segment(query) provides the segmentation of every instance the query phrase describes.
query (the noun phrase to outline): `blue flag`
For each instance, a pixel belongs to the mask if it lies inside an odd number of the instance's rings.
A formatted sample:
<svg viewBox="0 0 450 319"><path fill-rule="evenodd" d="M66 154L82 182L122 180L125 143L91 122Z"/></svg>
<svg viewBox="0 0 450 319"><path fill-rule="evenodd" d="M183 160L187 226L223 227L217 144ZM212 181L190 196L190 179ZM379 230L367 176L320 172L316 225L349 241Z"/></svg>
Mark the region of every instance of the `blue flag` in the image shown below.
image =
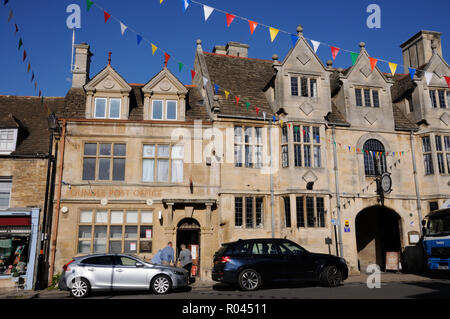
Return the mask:
<svg viewBox="0 0 450 319"><path fill-rule="evenodd" d="M142 36L138 35L137 36L137 45L139 45L142 40Z"/></svg>
<svg viewBox="0 0 450 319"><path fill-rule="evenodd" d="M276 120L276 118L274 114L272 119L274 123Z"/></svg>
<svg viewBox="0 0 450 319"><path fill-rule="evenodd" d="M214 84L215 90L215 94L218 94L219 88L220 87L216 84Z"/></svg>

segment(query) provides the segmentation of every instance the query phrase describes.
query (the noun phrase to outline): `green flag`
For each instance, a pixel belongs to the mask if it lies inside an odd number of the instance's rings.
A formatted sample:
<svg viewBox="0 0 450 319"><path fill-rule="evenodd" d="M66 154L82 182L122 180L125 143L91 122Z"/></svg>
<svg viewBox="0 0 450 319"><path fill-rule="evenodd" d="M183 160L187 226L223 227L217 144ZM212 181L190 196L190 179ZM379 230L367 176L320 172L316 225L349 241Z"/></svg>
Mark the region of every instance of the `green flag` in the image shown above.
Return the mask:
<svg viewBox="0 0 450 319"><path fill-rule="evenodd" d="M23 44L21 37L19 40L18 48L20 51L20 49Z"/></svg>
<svg viewBox="0 0 450 319"><path fill-rule="evenodd" d="M250 104L249 102L244 103L246 104L246 107L247 111L248 111Z"/></svg>
<svg viewBox="0 0 450 319"><path fill-rule="evenodd" d="M87 10L88 12L93 4L93 1L89 0L86 0L87 8Z"/></svg>
<svg viewBox="0 0 450 319"><path fill-rule="evenodd" d="M179 71L180 73L183 67L183 63L179 62Z"/></svg>
<svg viewBox="0 0 450 319"><path fill-rule="evenodd" d="M357 59L359 55L358 53L351 52L350 55L351 53L352 65L353 65L355 64Z"/></svg>

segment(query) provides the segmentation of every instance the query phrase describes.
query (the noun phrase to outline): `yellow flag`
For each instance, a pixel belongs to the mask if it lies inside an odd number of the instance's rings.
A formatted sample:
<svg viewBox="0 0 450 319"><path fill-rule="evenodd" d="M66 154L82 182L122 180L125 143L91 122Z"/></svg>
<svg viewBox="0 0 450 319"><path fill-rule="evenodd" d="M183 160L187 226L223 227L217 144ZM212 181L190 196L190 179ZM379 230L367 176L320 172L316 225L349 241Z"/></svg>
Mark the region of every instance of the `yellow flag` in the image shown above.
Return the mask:
<svg viewBox="0 0 450 319"><path fill-rule="evenodd" d="M227 99L228 99L229 93L228 91L224 90L224 91L226 98Z"/></svg>
<svg viewBox="0 0 450 319"><path fill-rule="evenodd" d="M283 120L280 120L280 127L283 127Z"/></svg>
<svg viewBox="0 0 450 319"><path fill-rule="evenodd" d="M157 49L157 47L153 44L151 44L152 48L152 55L154 55L154 54Z"/></svg>
<svg viewBox="0 0 450 319"><path fill-rule="evenodd" d="M160 4L162 4L163 0L160 0Z"/></svg>
<svg viewBox="0 0 450 319"><path fill-rule="evenodd" d="M397 64L389 62L389 65L392 75L394 75L397 67Z"/></svg>
<svg viewBox="0 0 450 319"><path fill-rule="evenodd" d="M273 42L279 31L280 30L270 27L269 26L270 36L271 38L271 42Z"/></svg>

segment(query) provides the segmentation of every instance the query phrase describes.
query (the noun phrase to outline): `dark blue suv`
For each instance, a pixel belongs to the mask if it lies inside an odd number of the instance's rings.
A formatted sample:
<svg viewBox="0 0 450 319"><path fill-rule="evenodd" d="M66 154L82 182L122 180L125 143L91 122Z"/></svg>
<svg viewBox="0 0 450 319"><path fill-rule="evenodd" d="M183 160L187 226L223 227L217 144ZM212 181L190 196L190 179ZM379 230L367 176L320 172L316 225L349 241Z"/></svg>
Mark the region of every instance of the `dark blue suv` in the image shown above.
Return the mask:
<svg viewBox="0 0 450 319"><path fill-rule="evenodd" d="M248 239L224 244L214 255L214 266L212 272L212 280L232 284L238 284L241 289L249 291L259 289L263 283L270 282L316 281L331 287L339 286L348 276L348 268L344 259L331 255L312 253L292 241L285 239L264 239Z"/></svg>

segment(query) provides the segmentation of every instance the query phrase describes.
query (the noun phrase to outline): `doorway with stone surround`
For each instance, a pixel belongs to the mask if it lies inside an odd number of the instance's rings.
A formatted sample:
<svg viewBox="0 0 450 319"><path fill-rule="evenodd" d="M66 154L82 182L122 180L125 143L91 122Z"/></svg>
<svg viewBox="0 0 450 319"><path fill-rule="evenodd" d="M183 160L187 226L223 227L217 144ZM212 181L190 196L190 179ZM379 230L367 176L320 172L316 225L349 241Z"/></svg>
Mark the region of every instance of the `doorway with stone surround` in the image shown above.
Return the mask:
<svg viewBox="0 0 450 319"><path fill-rule="evenodd" d="M180 246L183 244L186 245L187 249L191 251L192 259L192 263L191 276L194 277L199 276L200 262L200 225L196 219L192 218L184 218L179 222L177 226L176 243L176 256L178 257L181 250Z"/></svg>

